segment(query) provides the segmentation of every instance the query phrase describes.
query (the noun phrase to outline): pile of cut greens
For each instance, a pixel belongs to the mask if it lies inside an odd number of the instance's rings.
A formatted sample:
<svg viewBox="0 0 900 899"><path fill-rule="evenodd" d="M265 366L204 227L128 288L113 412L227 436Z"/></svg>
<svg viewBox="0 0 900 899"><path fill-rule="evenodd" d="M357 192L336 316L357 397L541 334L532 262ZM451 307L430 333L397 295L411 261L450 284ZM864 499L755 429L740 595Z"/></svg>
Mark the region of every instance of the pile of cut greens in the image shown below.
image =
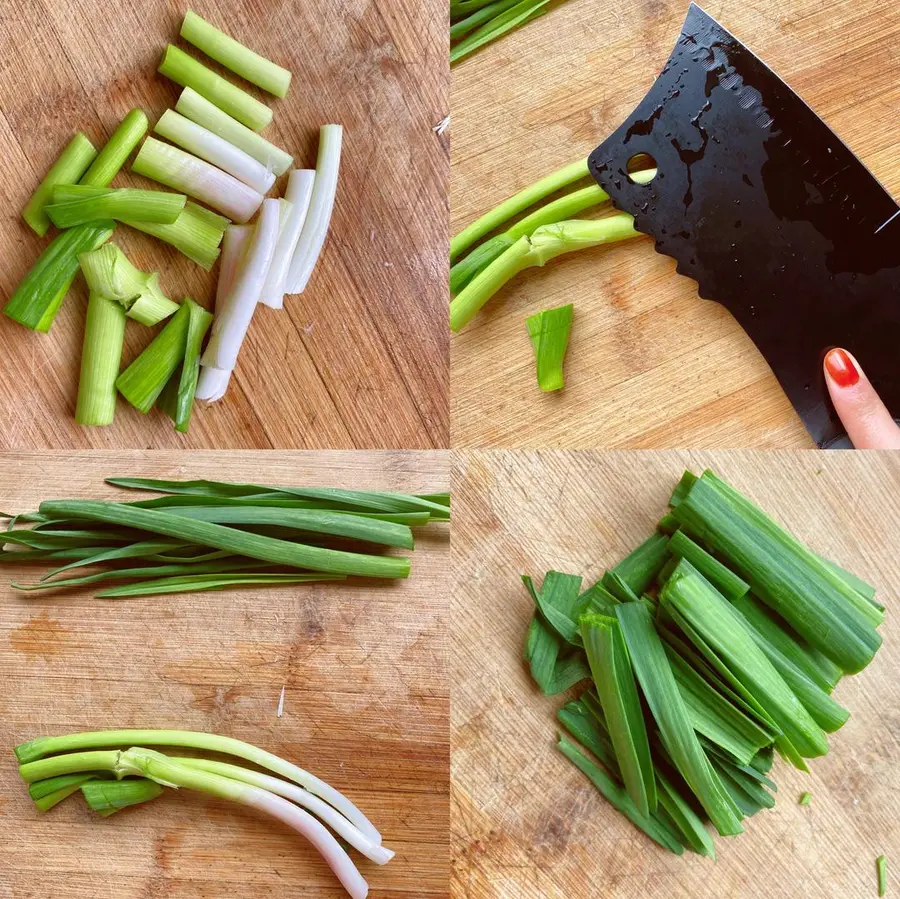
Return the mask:
<svg viewBox="0 0 900 899"><path fill-rule="evenodd" d="M171 143L147 137L134 160L131 170L177 191L114 189L109 186L148 131L148 117L139 109L131 110L99 153L85 135L78 132L55 162L23 210L24 221L41 237L53 223L60 230L16 289L3 310L8 317L30 329L48 332L80 268L90 290L75 421L83 425L106 426L113 422L118 392L144 414L156 404L173 418L177 431L187 432L195 397L213 402L224 395L257 304L282 309L284 296L304 291L326 238L336 193L342 134L339 124L321 127L317 170L291 170L284 199L265 199L277 177L291 168L293 158L257 133L272 121L272 109L173 45L168 45L158 71L184 87L175 109L165 111L153 130ZM215 317L187 297L179 308L159 288L158 275L141 273L110 240L119 222L168 243L208 271L212 268L228 233L217 292ZM286 96L292 73L248 49L188 9L180 32L185 40L238 75L281 99ZM120 373L127 316L148 327L172 317L143 353ZM202 354L204 337L212 325L212 338ZM245 224L260 210L256 224ZM188 200L191 196L211 209Z"/></svg>
<svg viewBox="0 0 900 899"><path fill-rule="evenodd" d="M414 549L413 529L450 518L450 494L413 495L328 488L281 487L208 481L170 481L135 478L109 478L106 482L119 487L158 492L163 496L122 503L87 500L44 501L36 512L0 515L10 519L7 530L0 533L0 564L36 563L51 568L37 583L12 585L22 591L58 590L116 581L126 583L101 589L95 596L113 598L206 591L246 585L274 585L345 579L349 577L406 578L411 568L407 557L377 554L378 549Z"/></svg>
<svg viewBox="0 0 900 899"><path fill-rule="evenodd" d="M584 592L580 576L548 571L540 588L522 577L537 607L526 639L525 656L535 681L546 695L557 695L584 681L592 682L579 698L565 703L557 719L576 742L561 734L558 747L614 806L655 842L678 855L687 849L714 858L715 850L706 822L721 836L742 833L743 819L774 805L775 784L769 776L774 750L800 770L808 771L806 760L828 753L828 735L843 726L850 714L831 695L842 675L858 673L871 662L882 641L877 629L885 615L872 587L804 546L739 492L707 469L700 478L687 471L671 496L670 508L651 537Z"/></svg>
<svg viewBox="0 0 900 899"><path fill-rule="evenodd" d="M450 37L451 41L450 58L451 65L509 32L545 14L549 9L550 0L450 0Z"/></svg>
<svg viewBox="0 0 900 899"><path fill-rule="evenodd" d="M166 788L195 790L262 811L295 829L315 846L353 899L364 899L369 887L345 849L347 844L378 865L386 864L395 854L382 845L382 836L366 817L346 796L305 770L265 750L233 738L199 732L170 730L113 730L34 739L15 748L20 773L38 810L47 811L79 790L90 808L106 818L122 809L158 798ZM252 768L212 759L163 753L146 747L163 747L235 757L251 764Z"/></svg>

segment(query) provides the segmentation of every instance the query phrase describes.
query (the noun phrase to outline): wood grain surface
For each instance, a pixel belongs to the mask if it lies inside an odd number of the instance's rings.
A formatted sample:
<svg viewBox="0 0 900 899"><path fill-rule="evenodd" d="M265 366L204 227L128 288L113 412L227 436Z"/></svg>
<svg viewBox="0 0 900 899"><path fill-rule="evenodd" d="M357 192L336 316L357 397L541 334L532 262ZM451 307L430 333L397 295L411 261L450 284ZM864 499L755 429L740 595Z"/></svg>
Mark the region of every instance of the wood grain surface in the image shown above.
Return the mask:
<svg viewBox="0 0 900 899"><path fill-rule="evenodd" d="M242 590L111 602L93 599L90 592L26 598L6 586L11 579L35 574L6 567L0 573L0 734L4 737L0 765L0 897L79 899L211 899L228 895L336 899L346 895L316 851L294 832L250 810L184 791L105 820L91 814L76 796L44 815L35 811L17 774L11 746L35 736L109 727L187 728L229 735L252 742L296 762L349 795L379 828L398 856L382 869L351 852L378 899L448 896L448 683L446 672L448 526L434 524L418 536L409 580ZM198 453L0 454L0 509L25 510L50 497L106 498L125 495L101 484L112 474L174 478L207 478L422 492L448 489L450 467L446 453ZM275 717L281 686L287 687L283 718Z"/></svg>
<svg viewBox="0 0 900 899"><path fill-rule="evenodd" d="M319 0L313 4L283 0L199 0L191 7L221 28L294 72L288 98L277 101L231 75L227 76L272 105L275 116L264 136L293 153L298 167L315 166L319 125L337 121L346 128L340 185L330 236L307 292L288 299L281 313L262 307L257 311L226 400L197 410L188 436L176 435L167 417L155 411L144 418L121 399L113 427L87 429L73 423L87 292L79 278L49 335L35 334L0 316L0 447L388 448L427 448L448 446L446 279L448 148L431 127L447 113L448 97L444 0ZM25 0L0 4L0 304L4 303L44 246L18 215L34 188L75 131L83 130L98 148L132 106L144 109L152 124L177 98L180 88L155 72L167 41L176 43L186 3L164 0L130 3L123 0ZM187 294L209 307L216 277L154 239L120 225L113 238L140 268L160 271L163 288L176 298ZM123 362L128 363L151 338L151 330L130 322ZM125 171L115 185L154 185ZM217 71L217 65L191 47L190 52Z"/></svg>
<svg viewBox="0 0 900 899"><path fill-rule="evenodd" d="M453 597L451 647L453 896L468 899L579 899L596 896L605 899L869 899L876 896L875 857L900 857L900 693L896 673L900 658L900 626L894 610L900 567L896 551L900 522L900 456L888 453L621 452L539 453L496 451L454 455ZM719 861L667 854L629 824L555 748L555 713L564 699L541 696L522 663L522 644L533 606L518 578L524 572L540 577L550 568L581 573L590 583L650 534L678 478L686 466L698 472L709 466L757 501L801 539L874 584L889 613L881 629L885 643L868 670L839 684L834 697L852 712L848 723L830 738L830 754L811 762L808 776L777 760L772 774L779 787L776 808L749 819L744 835L716 840ZM796 804L802 791L813 793L809 807Z"/></svg>
<svg viewBox="0 0 900 899"><path fill-rule="evenodd" d="M756 347L722 307L698 298L694 281L675 275L673 259L656 254L649 238L577 253L516 278L451 343L453 445L585 448L604 447L807 447L813 445ZM506 197L559 167L586 155L618 126L643 97L676 44L688 0L568 0L524 28L454 66L452 76L453 135L451 201L453 234ZM900 49L900 14L891 0L710 0L704 8L753 49L812 106L894 195L900 195ZM559 395L540 394L523 318L539 310L570 302L575 304L574 326L566 364L566 389Z"/></svg>

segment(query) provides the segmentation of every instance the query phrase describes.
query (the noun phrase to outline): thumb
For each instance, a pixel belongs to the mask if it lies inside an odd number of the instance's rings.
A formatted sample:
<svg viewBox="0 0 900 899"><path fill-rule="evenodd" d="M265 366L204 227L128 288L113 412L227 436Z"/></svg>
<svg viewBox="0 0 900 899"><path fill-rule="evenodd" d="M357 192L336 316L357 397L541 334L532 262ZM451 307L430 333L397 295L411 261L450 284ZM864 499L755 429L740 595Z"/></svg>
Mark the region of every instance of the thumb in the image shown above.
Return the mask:
<svg viewBox="0 0 900 899"><path fill-rule="evenodd" d="M856 360L848 351L836 347L826 354L824 361L825 378L833 404L855 448L860 449L900 449L900 430Z"/></svg>

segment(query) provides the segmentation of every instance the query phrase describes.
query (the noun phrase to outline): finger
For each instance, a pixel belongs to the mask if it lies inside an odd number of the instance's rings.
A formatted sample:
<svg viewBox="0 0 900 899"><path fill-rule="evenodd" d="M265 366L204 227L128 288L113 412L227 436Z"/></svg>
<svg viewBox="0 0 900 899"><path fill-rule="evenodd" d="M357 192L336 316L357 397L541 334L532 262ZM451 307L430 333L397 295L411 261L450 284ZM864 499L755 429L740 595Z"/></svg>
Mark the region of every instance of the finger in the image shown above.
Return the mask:
<svg viewBox="0 0 900 899"><path fill-rule="evenodd" d="M900 429L872 386L856 359L847 350L836 348L828 352L824 361L825 378L833 404L854 446L858 449L900 449Z"/></svg>

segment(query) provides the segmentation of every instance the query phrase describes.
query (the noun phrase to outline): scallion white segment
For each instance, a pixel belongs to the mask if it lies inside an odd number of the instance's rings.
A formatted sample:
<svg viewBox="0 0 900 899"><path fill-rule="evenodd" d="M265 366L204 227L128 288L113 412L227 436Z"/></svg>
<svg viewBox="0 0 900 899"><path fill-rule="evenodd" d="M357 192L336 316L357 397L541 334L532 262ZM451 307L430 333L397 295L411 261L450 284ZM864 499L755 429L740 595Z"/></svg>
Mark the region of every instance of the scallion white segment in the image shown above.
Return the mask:
<svg viewBox="0 0 900 899"><path fill-rule="evenodd" d="M283 305L286 282L289 270L308 212L316 174L314 170L295 170L290 172L285 198L293 205L281 232L274 257L259 301L272 309L281 309Z"/></svg>
<svg viewBox="0 0 900 899"><path fill-rule="evenodd" d="M178 100L175 108L178 112L247 153L277 175L283 174L292 164L293 160L290 154L272 144L264 138L229 115L191 88L185 87Z"/></svg>
<svg viewBox="0 0 900 899"><path fill-rule="evenodd" d="M251 156L221 137L173 110L167 110L154 127L154 131L185 150L230 174L261 194L268 193L275 181L275 174Z"/></svg>
<svg viewBox="0 0 900 899"><path fill-rule="evenodd" d="M220 169L182 150L148 136L132 165L132 169L138 173L198 199L235 221L242 223L248 221L262 204L263 195Z"/></svg>
<svg viewBox="0 0 900 899"><path fill-rule="evenodd" d="M220 265L215 302L215 309L217 313L224 308L225 300L233 286L234 279L249 241L253 233L253 226L249 225L231 225L227 226L221 247Z"/></svg>
<svg viewBox="0 0 900 899"><path fill-rule="evenodd" d="M306 287L324 243L328 231L336 194L342 142L342 126L332 124L321 127L315 180L308 213L290 266L285 293L300 294Z"/></svg>
<svg viewBox="0 0 900 899"><path fill-rule="evenodd" d="M264 203L253 235L247 247L229 295L222 310L218 312L212 328L212 334L202 360L202 365L231 372L235 367L240 349L252 318L273 257L278 238L281 201L267 198Z"/></svg>

